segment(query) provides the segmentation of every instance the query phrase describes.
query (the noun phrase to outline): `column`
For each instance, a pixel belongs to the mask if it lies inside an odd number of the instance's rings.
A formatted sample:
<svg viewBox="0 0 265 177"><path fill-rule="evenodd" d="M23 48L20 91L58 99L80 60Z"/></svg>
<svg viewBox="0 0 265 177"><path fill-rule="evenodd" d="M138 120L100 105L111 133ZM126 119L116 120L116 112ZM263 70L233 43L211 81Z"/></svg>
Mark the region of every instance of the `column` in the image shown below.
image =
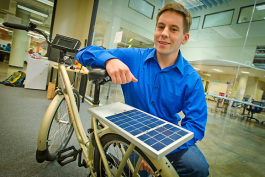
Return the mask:
<svg viewBox="0 0 265 177"><path fill-rule="evenodd" d="M12 42L11 51L10 53L9 66L22 67L24 66L25 54L26 51L27 53L28 40L28 36L26 31L22 30L14 29L13 31ZM29 23L30 16L30 12L25 11L17 8L16 12L16 16L20 18L21 18L21 24L24 25L28 25Z"/></svg>
<svg viewBox="0 0 265 177"><path fill-rule="evenodd" d="M241 74L239 78L238 87L237 85L237 90L235 98L238 100L242 100L244 96L247 83L248 79L248 75L246 74Z"/></svg>
<svg viewBox="0 0 265 177"><path fill-rule="evenodd" d="M251 96L252 99L257 100L256 95L258 83L259 78L257 77L249 77L248 80L247 84L246 93L245 95L247 95Z"/></svg>

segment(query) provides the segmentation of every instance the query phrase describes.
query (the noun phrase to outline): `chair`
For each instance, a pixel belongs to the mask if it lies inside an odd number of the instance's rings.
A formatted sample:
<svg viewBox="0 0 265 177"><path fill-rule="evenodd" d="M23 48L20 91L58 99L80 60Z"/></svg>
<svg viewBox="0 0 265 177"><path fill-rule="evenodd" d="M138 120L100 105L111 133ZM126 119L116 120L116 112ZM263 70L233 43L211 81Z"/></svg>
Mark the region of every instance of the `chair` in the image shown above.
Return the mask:
<svg viewBox="0 0 265 177"><path fill-rule="evenodd" d="M257 121L259 124L259 120L253 117L253 114L258 113L259 113L263 110L261 109L263 108L255 106L251 105L250 104L249 108L246 109L251 113L251 116L247 116L247 121L249 118L249 120L253 119ZM252 101L252 104L256 105L263 106L263 102L256 101Z"/></svg>

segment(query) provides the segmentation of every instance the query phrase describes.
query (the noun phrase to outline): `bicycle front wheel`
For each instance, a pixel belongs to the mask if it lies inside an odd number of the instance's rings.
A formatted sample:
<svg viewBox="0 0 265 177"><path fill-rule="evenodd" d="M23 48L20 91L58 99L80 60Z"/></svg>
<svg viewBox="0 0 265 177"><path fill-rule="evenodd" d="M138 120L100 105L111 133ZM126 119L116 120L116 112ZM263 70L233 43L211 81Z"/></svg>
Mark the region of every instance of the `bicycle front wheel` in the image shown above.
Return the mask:
<svg viewBox="0 0 265 177"><path fill-rule="evenodd" d="M51 161L55 160L57 156L59 151L64 149L67 145L69 141L70 140L74 129L73 126L72 122L70 120L68 108L65 98L64 97L58 105L56 112L54 113L47 137L47 159L45 160ZM78 91L74 88L73 91L78 110L79 112L80 104L80 99Z"/></svg>
<svg viewBox="0 0 265 177"><path fill-rule="evenodd" d="M125 152L128 148L130 144L130 142L121 136L116 134L107 134L101 138L101 142L109 164L112 176L115 176L123 157ZM122 172L121 176L133 176L134 171L139 158L140 156L142 159L149 168L150 169L149 173L153 174L156 170L155 166L154 165L144 153L137 147L135 147L128 160ZM101 158L97 161L95 165L98 166L97 174L101 177L106 176L105 169ZM147 172L143 170L144 171L139 171L136 173L142 176L148 176Z"/></svg>

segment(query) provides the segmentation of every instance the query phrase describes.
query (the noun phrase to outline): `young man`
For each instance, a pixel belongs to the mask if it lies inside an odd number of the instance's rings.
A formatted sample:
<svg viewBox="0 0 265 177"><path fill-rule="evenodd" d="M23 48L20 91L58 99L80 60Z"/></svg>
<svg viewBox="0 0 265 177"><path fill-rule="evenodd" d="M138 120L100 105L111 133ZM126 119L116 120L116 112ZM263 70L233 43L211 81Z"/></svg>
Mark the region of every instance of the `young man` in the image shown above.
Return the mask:
<svg viewBox="0 0 265 177"><path fill-rule="evenodd" d="M194 132L194 138L189 141L170 153L167 157L174 167L180 176L189 176L193 177L198 176L208 176L208 170L209 166L204 156L195 144L199 140L203 140L207 118L207 108L202 81L195 69L183 58L179 48L187 42L189 38L189 31L191 24L192 18L188 10L178 3L170 3L160 10L157 16L154 40L156 48L148 49L129 48L104 50L96 46L91 46L81 49L77 55L77 59L81 64L85 65L105 67L113 82L121 85L124 95L125 103L168 121L177 125L180 120L178 114L181 110L186 116L181 120L181 126L186 129ZM143 169L148 171L148 167Z"/></svg>

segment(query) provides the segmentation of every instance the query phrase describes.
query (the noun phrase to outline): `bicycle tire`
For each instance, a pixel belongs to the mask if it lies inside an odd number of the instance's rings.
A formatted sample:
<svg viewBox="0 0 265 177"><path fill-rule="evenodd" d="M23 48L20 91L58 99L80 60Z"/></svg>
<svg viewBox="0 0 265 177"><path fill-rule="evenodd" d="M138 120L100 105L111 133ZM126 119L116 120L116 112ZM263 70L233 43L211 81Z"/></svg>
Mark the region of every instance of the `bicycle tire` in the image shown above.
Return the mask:
<svg viewBox="0 0 265 177"><path fill-rule="evenodd" d="M101 142L109 164L111 168L110 167L113 177L115 173L115 170L119 169L118 168L119 162L121 161L122 157L120 150L121 144L126 150L126 147L129 147L130 142L121 136L116 134L107 134L100 138ZM135 147L130 157L130 160L134 168L137 162L138 158L137 156L141 156L145 162L147 164L148 164L153 173L156 171L156 167L154 165L146 155L137 147ZM94 151L99 154L94 156L99 158L100 159L94 161L96 167L97 165L97 171L97 175L101 177L106 176L103 163L100 157L99 152L100 151ZM126 162L126 165L122 173L122 176L133 176L132 171L128 168L128 164ZM141 173L148 173L146 172L141 171L143 172L138 171Z"/></svg>
<svg viewBox="0 0 265 177"><path fill-rule="evenodd" d="M72 122L70 121L68 107L64 96L63 98L60 103L59 103L55 113L54 113L47 135L47 146L46 144L47 150L47 156L46 160L49 161L55 161L59 151L63 150L67 145L70 140L74 130ZM78 91L74 88L73 91L78 110L79 112L80 106L80 97ZM58 119L57 120L54 118L58 117Z"/></svg>

